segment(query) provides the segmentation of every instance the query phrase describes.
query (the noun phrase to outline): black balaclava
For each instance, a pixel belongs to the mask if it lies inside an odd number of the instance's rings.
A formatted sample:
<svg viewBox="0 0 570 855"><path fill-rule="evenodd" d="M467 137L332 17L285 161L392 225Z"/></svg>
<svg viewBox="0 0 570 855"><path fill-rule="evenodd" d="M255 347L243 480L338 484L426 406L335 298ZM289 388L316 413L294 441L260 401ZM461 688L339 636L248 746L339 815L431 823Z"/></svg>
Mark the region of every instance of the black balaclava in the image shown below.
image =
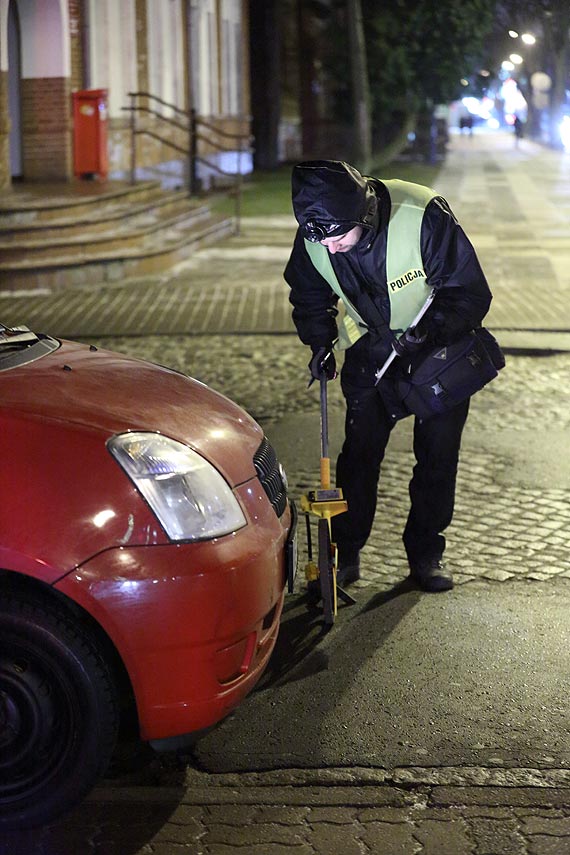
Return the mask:
<svg viewBox="0 0 570 855"><path fill-rule="evenodd" d="M294 213L296 218L309 240L317 240L345 233L357 225L367 228L373 228L376 208L376 197L359 171L345 162L328 160L314 160L300 163L293 168L292 179L292 200Z"/></svg>

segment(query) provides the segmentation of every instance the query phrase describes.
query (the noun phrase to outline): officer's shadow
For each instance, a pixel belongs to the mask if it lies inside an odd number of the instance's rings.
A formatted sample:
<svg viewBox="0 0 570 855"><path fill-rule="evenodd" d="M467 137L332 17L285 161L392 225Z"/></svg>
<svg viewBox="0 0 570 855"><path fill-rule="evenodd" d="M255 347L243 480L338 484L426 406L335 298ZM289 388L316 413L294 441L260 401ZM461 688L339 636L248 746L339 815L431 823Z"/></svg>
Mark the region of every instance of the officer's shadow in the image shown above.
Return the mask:
<svg viewBox="0 0 570 855"><path fill-rule="evenodd" d="M258 686L257 691L295 682L328 669L330 665L330 642L334 633L344 637L348 633L352 638L354 630L353 622L373 611L381 611L382 615L378 622L377 645L381 644L422 596L407 577L388 589L369 596L369 589L351 587L350 592L356 601L353 605L344 604L339 597L338 612L333 626L325 625L321 603L315 603L307 592L291 595L284 608L278 637L271 659L264 675ZM355 659L360 654L354 650Z"/></svg>

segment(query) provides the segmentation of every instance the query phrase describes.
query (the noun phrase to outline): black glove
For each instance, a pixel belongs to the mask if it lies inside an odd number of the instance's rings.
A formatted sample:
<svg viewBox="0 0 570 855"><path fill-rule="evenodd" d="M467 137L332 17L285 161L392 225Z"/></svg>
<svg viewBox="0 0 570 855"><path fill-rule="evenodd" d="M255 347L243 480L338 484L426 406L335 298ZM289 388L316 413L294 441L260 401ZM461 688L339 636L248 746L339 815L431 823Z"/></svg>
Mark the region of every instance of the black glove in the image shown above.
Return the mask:
<svg viewBox="0 0 570 855"><path fill-rule="evenodd" d="M411 327L403 333L401 337L393 343L393 348L400 357L414 354L422 348L426 342L427 334L417 335L416 328Z"/></svg>
<svg viewBox="0 0 570 855"><path fill-rule="evenodd" d="M313 355L308 365L309 370L313 379L319 380L324 373L328 381L337 377L335 357L332 350L332 346L327 347L312 347Z"/></svg>

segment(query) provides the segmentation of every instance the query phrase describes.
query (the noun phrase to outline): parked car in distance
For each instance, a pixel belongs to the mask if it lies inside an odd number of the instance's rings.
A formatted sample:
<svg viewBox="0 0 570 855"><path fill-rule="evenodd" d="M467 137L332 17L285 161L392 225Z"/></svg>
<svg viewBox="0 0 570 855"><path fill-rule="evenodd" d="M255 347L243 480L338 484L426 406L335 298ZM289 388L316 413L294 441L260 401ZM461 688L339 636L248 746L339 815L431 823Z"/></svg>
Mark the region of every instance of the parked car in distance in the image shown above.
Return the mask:
<svg viewBox="0 0 570 855"><path fill-rule="evenodd" d="M0 531L0 829L28 828L48 823L80 801L106 769L115 746L121 715L134 709L141 739L161 748L219 722L255 686L267 664L276 640L294 543L294 508L289 504L283 472L260 426L236 404L201 383L173 370L90 346L0 326L0 419L3 490Z"/></svg>

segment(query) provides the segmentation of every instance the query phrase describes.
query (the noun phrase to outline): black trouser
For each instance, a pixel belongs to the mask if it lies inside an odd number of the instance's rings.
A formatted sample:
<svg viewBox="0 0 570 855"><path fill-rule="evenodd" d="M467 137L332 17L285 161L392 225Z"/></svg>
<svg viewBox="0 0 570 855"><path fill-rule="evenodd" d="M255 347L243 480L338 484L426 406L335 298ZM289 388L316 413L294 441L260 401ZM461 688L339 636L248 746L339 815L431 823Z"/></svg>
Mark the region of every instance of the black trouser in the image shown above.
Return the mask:
<svg viewBox="0 0 570 855"><path fill-rule="evenodd" d="M447 413L422 421L416 418L414 426L414 451L416 462L409 488L411 507L403 535L404 546L411 566L419 560L442 556L445 548L445 539L442 534L452 520L457 469L462 431L468 414L469 400ZM337 462L336 482L342 489L348 504L348 511L333 518L333 537L339 548L339 553L361 550L369 537L375 515L380 467L394 422L390 417L376 388L360 388L344 385L343 390L347 403L345 440Z"/></svg>

